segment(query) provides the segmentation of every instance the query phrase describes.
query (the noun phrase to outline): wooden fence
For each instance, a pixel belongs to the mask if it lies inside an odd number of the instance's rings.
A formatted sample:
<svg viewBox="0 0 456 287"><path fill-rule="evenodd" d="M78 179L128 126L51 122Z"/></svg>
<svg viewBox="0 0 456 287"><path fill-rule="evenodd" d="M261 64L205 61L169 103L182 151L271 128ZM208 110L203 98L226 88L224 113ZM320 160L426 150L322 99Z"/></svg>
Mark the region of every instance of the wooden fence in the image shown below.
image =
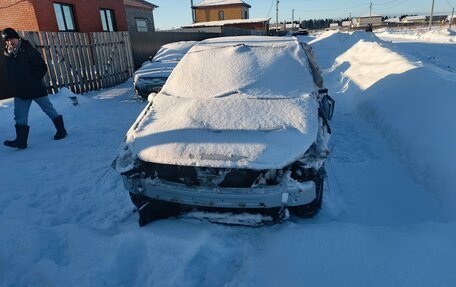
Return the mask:
<svg viewBox="0 0 456 287"><path fill-rule="evenodd" d="M22 37L30 41L41 53L47 65L48 71L44 79L46 85L49 93L56 93L61 87L66 87L79 94L94 90L111 87L124 82L132 76L134 67L129 35L128 32L112 32L90 33L64 32L18 32Z"/></svg>

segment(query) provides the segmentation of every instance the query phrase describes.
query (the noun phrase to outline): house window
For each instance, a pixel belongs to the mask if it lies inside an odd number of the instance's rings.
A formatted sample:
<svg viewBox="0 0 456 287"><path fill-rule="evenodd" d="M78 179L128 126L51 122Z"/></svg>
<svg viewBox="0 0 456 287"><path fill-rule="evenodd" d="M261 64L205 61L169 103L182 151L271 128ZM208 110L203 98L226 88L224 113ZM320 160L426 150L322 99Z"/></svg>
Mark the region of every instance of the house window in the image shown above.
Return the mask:
<svg viewBox="0 0 456 287"><path fill-rule="evenodd" d="M221 10L219 12L219 20L224 20L224 12L225 11Z"/></svg>
<svg viewBox="0 0 456 287"><path fill-rule="evenodd" d="M116 31L116 28L114 18L114 11L107 9L100 9L100 13L103 31L106 32L111 32Z"/></svg>
<svg viewBox="0 0 456 287"><path fill-rule="evenodd" d="M58 3L53 3L56 18L59 31L76 31L74 19L73 9L71 5Z"/></svg>
<svg viewBox="0 0 456 287"><path fill-rule="evenodd" d="M248 19L248 11L244 11L244 19Z"/></svg>
<svg viewBox="0 0 456 287"><path fill-rule="evenodd" d="M144 19L136 18L135 21L136 19L136 23L137 31L140 32L148 32L148 28L146 19Z"/></svg>

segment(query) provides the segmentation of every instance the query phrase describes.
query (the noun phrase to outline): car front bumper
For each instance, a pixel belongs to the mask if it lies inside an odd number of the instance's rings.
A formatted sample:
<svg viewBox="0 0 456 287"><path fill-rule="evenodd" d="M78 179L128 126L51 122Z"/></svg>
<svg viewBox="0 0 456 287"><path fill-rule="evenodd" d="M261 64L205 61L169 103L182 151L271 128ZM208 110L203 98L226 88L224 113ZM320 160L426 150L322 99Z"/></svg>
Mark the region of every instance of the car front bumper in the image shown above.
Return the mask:
<svg viewBox="0 0 456 287"><path fill-rule="evenodd" d="M316 197L316 187L314 181L298 182L294 181L287 184L281 184L272 186L268 186L247 188L227 188L215 187L211 188L207 187L195 186L190 187L182 184L177 184L165 182L158 179L152 179L130 178L124 175L122 175L125 188L131 193L145 196L149 198L189 205L209 207L232 208L270 208L286 206L298 206L307 204L313 201Z"/></svg>
<svg viewBox="0 0 456 287"><path fill-rule="evenodd" d="M158 93L166 82L166 77L165 79L159 78L161 79L156 79L156 81L150 80L152 81L144 81L140 79L135 82L134 83L134 87L138 94L146 99L148 95L153 92Z"/></svg>

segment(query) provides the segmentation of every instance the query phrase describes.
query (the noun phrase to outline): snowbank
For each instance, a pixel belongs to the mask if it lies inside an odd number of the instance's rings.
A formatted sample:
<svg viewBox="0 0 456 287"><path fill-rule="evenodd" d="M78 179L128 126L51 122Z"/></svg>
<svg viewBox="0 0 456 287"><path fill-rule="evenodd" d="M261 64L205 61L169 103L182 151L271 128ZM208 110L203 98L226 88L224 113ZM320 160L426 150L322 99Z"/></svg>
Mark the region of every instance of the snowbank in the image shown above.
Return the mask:
<svg viewBox="0 0 456 287"><path fill-rule="evenodd" d="M329 33L311 42L318 58L326 63L326 76L330 78L339 77L338 97L351 96L361 115L376 126L388 140L401 159L406 164L417 182L424 185L429 191L436 191L452 216L456 216L456 179L454 175L454 162L456 158L456 130L450 127L456 120L454 109L456 105L456 74L448 72L430 64L424 63L370 34L357 32L351 35L340 33ZM329 67L331 60L334 64Z"/></svg>
<svg viewBox="0 0 456 287"><path fill-rule="evenodd" d="M439 43L456 43L456 33L448 29L429 30L425 28L421 29L383 29L379 30L375 33L378 37L385 38L395 39L414 40Z"/></svg>

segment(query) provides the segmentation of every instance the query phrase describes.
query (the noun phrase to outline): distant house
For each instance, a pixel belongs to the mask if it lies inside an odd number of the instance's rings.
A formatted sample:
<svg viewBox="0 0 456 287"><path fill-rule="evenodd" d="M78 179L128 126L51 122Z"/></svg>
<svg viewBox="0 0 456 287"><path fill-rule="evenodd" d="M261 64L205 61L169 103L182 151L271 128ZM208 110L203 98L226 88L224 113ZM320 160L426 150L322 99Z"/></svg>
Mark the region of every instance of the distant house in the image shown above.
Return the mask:
<svg viewBox="0 0 456 287"><path fill-rule="evenodd" d="M433 22L437 23L438 22L443 23L447 21L448 17L452 17L451 16L445 15L433 15ZM429 22L430 18L429 16L426 16L426 22Z"/></svg>
<svg viewBox="0 0 456 287"><path fill-rule="evenodd" d="M195 23L190 25L186 25L181 28L213 27L229 27L253 30L257 30L268 31L269 27L269 18L249 19L249 10L252 6L241 0L203 0L192 7Z"/></svg>
<svg viewBox="0 0 456 287"><path fill-rule="evenodd" d="M214 27L227 27L254 30L268 31L269 27L269 22L270 18L260 18L256 19L244 19L216 21L203 22L182 26L182 28L193 28Z"/></svg>
<svg viewBox="0 0 456 287"><path fill-rule="evenodd" d="M356 27L365 27L369 25L367 24L371 24L374 26L381 26L382 22L382 16L380 15L368 15L366 16L356 17L352 19L353 26Z"/></svg>
<svg viewBox="0 0 456 287"><path fill-rule="evenodd" d="M203 0L198 4L194 5L192 8L194 12L195 18L195 23L215 21L231 20L240 19L249 19L249 10L251 7L250 5L241 0Z"/></svg>
<svg viewBox="0 0 456 287"><path fill-rule="evenodd" d="M352 24L352 22L350 21L342 21L341 26L344 27L350 27Z"/></svg>
<svg viewBox="0 0 456 287"><path fill-rule="evenodd" d="M336 23L330 23L329 26L330 29L338 29L339 27L339 23L335 22Z"/></svg>
<svg viewBox="0 0 456 287"><path fill-rule="evenodd" d="M28 0L26 1L2 1L0 12L0 29L7 27L12 27L18 30L35 31L47 31L51 32L66 31L89 32L118 31L127 31L127 26L124 0L60 0L56 1L46 0Z"/></svg>
<svg viewBox="0 0 456 287"><path fill-rule="evenodd" d="M125 7L127 20L128 30L131 32L146 32L155 31L155 28L153 12L155 8L158 8L158 6L143 0L124 0Z"/></svg>
<svg viewBox="0 0 456 287"><path fill-rule="evenodd" d="M401 21L399 17L395 17L393 18L389 18L384 21L385 23L390 24L394 24L401 23Z"/></svg>
<svg viewBox="0 0 456 287"><path fill-rule="evenodd" d="M426 16L407 16L402 19L403 24L404 23L425 23L426 21Z"/></svg>

